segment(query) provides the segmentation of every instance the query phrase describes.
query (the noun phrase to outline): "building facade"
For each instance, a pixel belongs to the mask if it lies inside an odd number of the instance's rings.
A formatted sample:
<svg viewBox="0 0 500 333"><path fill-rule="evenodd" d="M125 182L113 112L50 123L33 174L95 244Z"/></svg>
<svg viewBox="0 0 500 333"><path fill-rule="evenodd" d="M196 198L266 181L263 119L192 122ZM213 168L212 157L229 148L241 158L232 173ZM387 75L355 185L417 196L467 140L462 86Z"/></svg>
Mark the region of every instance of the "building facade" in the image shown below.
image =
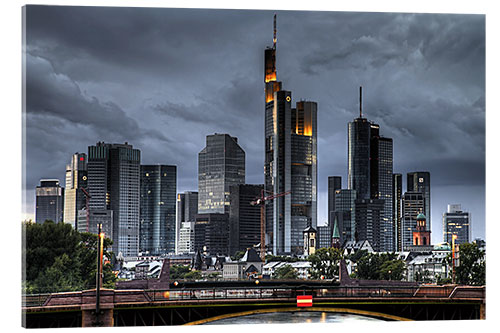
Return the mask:
<svg viewBox="0 0 500 333"><path fill-rule="evenodd" d="M176 247L178 248L176 253L180 254L184 252L179 252L178 244L180 246L180 233L184 222L196 222L196 216L198 213L198 192L186 191L187 192L177 194L176 211L176 241L175 239ZM192 231L194 234L194 225Z"/></svg>
<svg viewBox="0 0 500 333"><path fill-rule="evenodd" d="M261 242L261 210L260 205L253 205L250 203L260 196L263 189L263 185L258 185L242 184L240 185L234 185L230 187L229 231L229 255L233 255L238 251L244 251L255 246Z"/></svg>
<svg viewBox="0 0 500 333"><path fill-rule="evenodd" d="M317 103L309 101L300 101L292 108L292 95L290 91L282 90L281 83L277 81L276 64L276 20L272 48L265 49L265 164L264 168L265 178L265 191L276 194L287 192L291 194L274 199L271 204L266 205L266 243L273 254L303 254L303 230L308 226L317 227Z"/></svg>
<svg viewBox="0 0 500 333"><path fill-rule="evenodd" d="M463 211L460 204L449 204L447 208L447 212L443 213L443 241L449 244L452 244L452 239L453 235L457 235L457 238L455 240L455 244L461 245L459 244L469 243L471 238L470 235L471 226L470 228L471 217L469 212Z"/></svg>
<svg viewBox="0 0 500 333"><path fill-rule="evenodd" d="M211 213L207 214L198 214L196 218L194 233L195 245L194 243L195 252L200 251L209 255L229 255L229 217L227 213L223 214L217 213Z"/></svg>
<svg viewBox="0 0 500 333"><path fill-rule="evenodd" d="M139 237L140 221L139 217L140 193L140 151L127 143L123 144L113 144L98 142L95 146L88 146L88 163L87 167L88 177L87 189L91 196L89 204L90 215L95 210L101 211L108 210L112 211L111 215L113 219L112 226L112 250L117 256L121 253L123 257L137 256L139 252Z"/></svg>
<svg viewBox="0 0 500 333"><path fill-rule="evenodd" d="M174 165L140 165L140 226L139 237L140 235L139 248L140 252L152 255L163 255L175 253L176 227L176 201L177 167Z"/></svg>
<svg viewBox="0 0 500 333"><path fill-rule="evenodd" d="M329 224L322 226L317 226L317 248L328 248L332 246L332 226L331 228Z"/></svg>
<svg viewBox="0 0 500 333"><path fill-rule="evenodd" d="M245 183L245 153L239 145L236 137L232 137L227 134L216 134L206 136L206 146L198 155L198 214L217 213L223 214L229 212L230 196L230 186Z"/></svg>
<svg viewBox="0 0 500 333"><path fill-rule="evenodd" d="M366 230L374 228L380 234L371 236L378 240L376 245L370 241L374 247L381 251L394 251L394 245L393 204L392 200L393 194L393 142L391 138L381 137L379 125L369 121L362 114L362 89L360 86L360 112L358 117L348 124L348 189L355 190L357 194L357 198L362 205L356 208L356 225L356 230L359 237L366 234ZM369 221L365 220L365 216L369 217L371 212L363 212L362 207L379 212L377 207L381 201L384 207L380 212L380 216ZM373 224L375 219L379 225L375 228ZM371 203L369 200L378 200Z"/></svg>
<svg viewBox="0 0 500 333"><path fill-rule="evenodd" d="M344 189L336 190L335 196L336 206L335 215L335 219L337 220L340 236L340 243L343 244L348 241L354 241L356 238L356 214L355 203L357 195L355 190Z"/></svg>
<svg viewBox="0 0 500 333"><path fill-rule="evenodd" d="M410 248L409 247L413 245L413 233L417 231L417 216L424 211L425 205L425 201L424 194L420 192L405 192L402 198L402 207L403 205L402 214L401 243L403 252Z"/></svg>
<svg viewBox="0 0 500 333"><path fill-rule="evenodd" d="M402 251L401 235L402 225L402 205L401 201L402 195L402 175L396 172L393 176L393 195L392 199L393 219L393 224L394 234L393 232L394 250L397 251Z"/></svg>
<svg viewBox="0 0 500 333"><path fill-rule="evenodd" d="M78 211L77 226L77 231L82 232L88 232L96 234L98 233L98 224L102 225L101 231L104 232L106 238L113 239L113 210L98 210L94 209L89 211L88 218L89 223L87 224L87 209L83 209Z"/></svg>
<svg viewBox="0 0 500 333"><path fill-rule="evenodd" d="M356 239L361 240L368 240L375 252L384 251L388 251L383 247L384 237L381 229L383 228L383 215L385 204L384 200L380 199L357 199L355 203L356 223Z"/></svg>
<svg viewBox="0 0 500 333"><path fill-rule="evenodd" d="M335 195L336 191L341 189L342 187L342 180L340 176L329 176L328 179L328 225L333 225L335 210L336 210L335 201Z"/></svg>
<svg viewBox="0 0 500 333"><path fill-rule="evenodd" d="M431 194L430 173L426 171L419 171L407 173L407 192L419 192L423 193L424 197L424 208L422 213L426 216L427 220L427 226L428 230L431 230Z"/></svg>
<svg viewBox="0 0 500 333"><path fill-rule="evenodd" d="M48 220L58 223L63 221L64 193L64 188L59 185L59 180L55 179L42 179L39 186L36 187L36 200L35 219L36 223L43 223Z"/></svg>
<svg viewBox="0 0 500 333"><path fill-rule="evenodd" d="M78 212L86 207L86 198L81 188L87 189L87 157L85 153L76 153L72 155L70 163L66 167L64 201L64 222L72 225L75 229L77 228Z"/></svg>
<svg viewBox="0 0 500 333"><path fill-rule="evenodd" d="M179 239L177 245L177 254L195 254L195 240L194 236L195 226L195 222L182 222L179 232Z"/></svg>

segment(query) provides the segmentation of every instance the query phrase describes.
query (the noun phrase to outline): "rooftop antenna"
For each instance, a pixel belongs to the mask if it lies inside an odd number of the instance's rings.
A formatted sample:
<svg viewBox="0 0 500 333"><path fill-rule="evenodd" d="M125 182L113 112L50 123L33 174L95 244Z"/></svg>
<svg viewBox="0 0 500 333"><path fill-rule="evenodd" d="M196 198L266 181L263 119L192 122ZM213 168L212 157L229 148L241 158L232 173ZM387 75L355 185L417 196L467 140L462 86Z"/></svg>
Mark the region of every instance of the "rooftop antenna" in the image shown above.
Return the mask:
<svg viewBox="0 0 500 333"><path fill-rule="evenodd" d="M360 118L362 118L362 86L360 86L359 91L359 104Z"/></svg>
<svg viewBox="0 0 500 333"><path fill-rule="evenodd" d="M276 25L276 13L274 16L273 28L274 26L273 31L273 49L276 49L276 40L277 42L276 33L277 32Z"/></svg>

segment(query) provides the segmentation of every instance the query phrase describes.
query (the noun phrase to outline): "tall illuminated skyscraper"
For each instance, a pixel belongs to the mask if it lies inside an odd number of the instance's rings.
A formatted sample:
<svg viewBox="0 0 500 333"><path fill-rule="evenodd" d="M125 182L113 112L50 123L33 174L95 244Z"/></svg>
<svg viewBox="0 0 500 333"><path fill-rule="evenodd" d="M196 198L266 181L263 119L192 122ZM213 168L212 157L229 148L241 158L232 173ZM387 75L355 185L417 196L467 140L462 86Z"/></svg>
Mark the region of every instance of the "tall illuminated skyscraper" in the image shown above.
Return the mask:
<svg viewBox="0 0 500 333"><path fill-rule="evenodd" d="M268 250L272 250L272 254L301 254L303 250L303 231L307 226L317 227L317 103L309 101L300 101L292 108L292 93L282 89L281 82L277 81L276 62L276 16L275 14L273 45L265 50L265 162L264 170L265 174L265 190L269 193L276 193L291 192L291 194L276 198L266 205L266 244Z"/></svg>
<svg viewBox="0 0 500 333"><path fill-rule="evenodd" d="M236 137L232 137L227 134L216 134L206 136L206 147L198 154L198 214L217 213L228 213L230 201L230 186L237 185L245 183L245 153L239 145Z"/></svg>
<svg viewBox="0 0 500 333"><path fill-rule="evenodd" d="M88 147L88 163L87 167L88 175L88 191L91 196L89 204L90 213L97 211L111 217L110 226L102 226L112 230L112 250L116 256L121 253L124 257L137 256L139 252L139 214L140 192L140 151L127 143L123 144L110 144L99 141L96 145ZM112 210L111 214L105 213Z"/></svg>
<svg viewBox="0 0 500 333"><path fill-rule="evenodd" d="M77 228L78 212L86 207L86 198L81 188L87 189L87 157L85 153L76 153L72 155L71 162L66 167L66 180L64 196L64 222L72 225L75 229Z"/></svg>

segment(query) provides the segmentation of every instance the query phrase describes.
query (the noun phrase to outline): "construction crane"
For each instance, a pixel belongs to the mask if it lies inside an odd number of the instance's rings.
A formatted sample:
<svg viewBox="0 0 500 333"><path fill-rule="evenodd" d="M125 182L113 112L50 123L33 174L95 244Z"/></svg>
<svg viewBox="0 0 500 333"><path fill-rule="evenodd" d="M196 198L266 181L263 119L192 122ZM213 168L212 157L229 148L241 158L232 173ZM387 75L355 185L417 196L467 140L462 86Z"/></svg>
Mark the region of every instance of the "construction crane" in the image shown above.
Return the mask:
<svg viewBox="0 0 500 333"><path fill-rule="evenodd" d="M250 202L251 205L254 206L260 205L261 214L260 221L261 226L260 255L263 262L265 261L265 206L266 202L274 199L280 197L287 195L291 193L290 191L277 194L272 194L265 196L265 190L261 190L261 196Z"/></svg>
<svg viewBox="0 0 500 333"><path fill-rule="evenodd" d="M82 187L80 188L84 194L86 198L86 232L89 232L89 201L91 197L89 193Z"/></svg>

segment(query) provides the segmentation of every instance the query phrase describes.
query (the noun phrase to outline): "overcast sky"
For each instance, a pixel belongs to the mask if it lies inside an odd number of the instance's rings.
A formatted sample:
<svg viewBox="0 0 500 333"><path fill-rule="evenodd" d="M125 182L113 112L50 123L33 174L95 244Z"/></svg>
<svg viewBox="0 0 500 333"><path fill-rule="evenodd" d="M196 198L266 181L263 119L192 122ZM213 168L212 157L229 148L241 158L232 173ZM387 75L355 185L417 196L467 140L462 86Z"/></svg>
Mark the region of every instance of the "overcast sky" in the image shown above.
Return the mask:
<svg viewBox="0 0 500 333"><path fill-rule="evenodd" d="M58 178L63 185L65 166L74 152L87 152L87 147L99 141L118 143L128 142L142 151L142 164L175 164L178 168L178 192L197 189L197 155L205 147L205 136L216 132L234 135L246 153L247 183L263 183L264 139L264 91L263 72L264 48L272 44L273 11L201 10L31 6L27 8L26 21L26 97L26 203L22 206L26 217L34 217L34 189L41 178ZM364 116L380 125L381 135L394 139L394 171L404 174L411 171L431 171L432 239L434 243L442 242L442 215L448 203L459 203L472 214L472 237L485 238L485 20L483 15L412 14L277 11L277 72L284 89L292 91L292 98L316 101L318 105L318 220L321 225L327 218L327 176L342 175L343 186L347 187L347 123L358 115L358 86L363 85Z"/></svg>

